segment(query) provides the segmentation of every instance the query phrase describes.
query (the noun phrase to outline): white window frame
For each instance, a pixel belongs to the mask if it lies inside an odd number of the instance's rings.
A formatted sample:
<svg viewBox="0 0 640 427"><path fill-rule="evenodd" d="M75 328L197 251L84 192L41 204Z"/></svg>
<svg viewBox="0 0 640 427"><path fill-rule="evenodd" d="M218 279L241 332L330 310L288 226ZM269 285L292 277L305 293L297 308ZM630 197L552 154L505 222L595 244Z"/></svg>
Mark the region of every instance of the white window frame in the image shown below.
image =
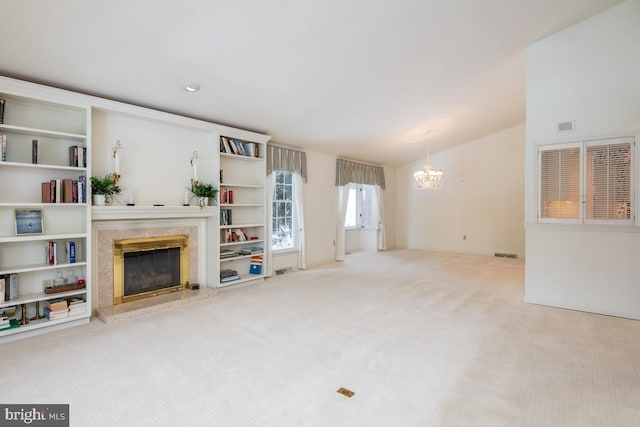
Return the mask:
<svg viewBox="0 0 640 427"><path fill-rule="evenodd" d="M635 144L635 137L620 137L613 138L557 144L538 145L537 170L537 189L536 200L537 212L537 223L583 224L586 225L590 224L607 225L635 225L635 220L637 209L637 199L635 191L636 161ZM587 160L587 147L613 145L622 143L630 143L631 147L630 152L631 157L630 162L630 167L629 188L631 203L629 219L587 219L586 214L587 192L587 174L586 170ZM579 148L580 152L579 179L579 211L578 218L555 218L543 217L543 206L541 198L542 186L542 153L547 150L556 150L569 149L572 148Z"/></svg>
<svg viewBox="0 0 640 427"><path fill-rule="evenodd" d="M379 229L379 221L377 209L377 195L375 186L362 184L350 183L349 186L349 190L355 190L355 217L356 221L355 225L347 226L346 221L349 214L345 215L345 230L362 229ZM376 201L371 208L370 216L372 217L371 223L374 224L365 225L363 219L363 209L365 192L369 193L371 197L375 197Z"/></svg>
<svg viewBox="0 0 640 427"><path fill-rule="evenodd" d="M274 181L274 193L271 200L272 208L272 214L270 219L272 226L271 245L272 253L281 253L298 251L297 227L295 219L295 180L293 176L293 172L283 171L273 171L275 180ZM281 219L279 218L291 219L291 230L292 246L284 248L274 248L274 237L278 234L273 226L274 219ZM291 175L291 199L275 199L278 183L277 174ZM277 209L275 203L291 202L291 216L277 216Z"/></svg>

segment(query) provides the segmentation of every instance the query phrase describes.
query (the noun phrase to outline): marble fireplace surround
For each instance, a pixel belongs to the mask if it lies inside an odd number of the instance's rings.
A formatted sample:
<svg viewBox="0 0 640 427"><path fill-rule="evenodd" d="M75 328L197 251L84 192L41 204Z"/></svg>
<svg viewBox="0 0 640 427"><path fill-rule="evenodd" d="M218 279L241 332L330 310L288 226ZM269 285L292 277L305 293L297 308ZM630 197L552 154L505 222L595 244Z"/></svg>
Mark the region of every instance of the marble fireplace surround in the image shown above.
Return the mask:
<svg viewBox="0 0 640 427"><path fill-rule="evenodd" d="M206 242L208 221L215 217L215 210L196 207L107 207L92 207L92 306L98 318L106 322L158 309L183 303L187 300L197 300L218 294L216 290L205 286L206 280ZM168 236L187 235L189 248L189 283L202 283L200 291L187 290L125 303L113 306L113 242L118 239Z"/></svg>

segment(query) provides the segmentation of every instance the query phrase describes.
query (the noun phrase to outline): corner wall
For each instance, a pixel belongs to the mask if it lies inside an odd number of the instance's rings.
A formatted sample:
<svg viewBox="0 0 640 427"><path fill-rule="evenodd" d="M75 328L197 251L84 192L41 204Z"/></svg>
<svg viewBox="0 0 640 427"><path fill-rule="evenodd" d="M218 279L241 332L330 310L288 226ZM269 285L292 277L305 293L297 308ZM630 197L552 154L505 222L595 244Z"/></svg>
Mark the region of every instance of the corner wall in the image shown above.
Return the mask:
<svg viewBox="0 0 640 427"><path fill-rule="evenodd" d="M640 129L640 56L640 0L630 0L532 45L527 51L527 133L525 192L526 242L525 301L560 307L640 319L640 264L637 257L640 252L640 229L637 225L624 227L579 225L573 227L554 224L536 224L537 145L624 135L636 135ZM557 123L574 119L576 130L567 134L558 134ZM635 184L638 189L638 164L636 160Z"/></svg>
<svg viewBox="0 0 640 427"><path fill-rule="evenodd" d="M426 163L426 157L415 163L397 168L396 190L397 246L406 248L450 252L492 255L497 252L515 254L520 258L524 257L525 251L523 222L524 190L523 185L525 125L521 124L434 155L430 159L431 165L445 171L442 190L415 190L412 185L412 173Z"/></svg>
<svg viewBox="0 0 640 427"><path fill-rule="evenodd" d="M308 180L304 188L304 205L306 236L306 245L307 267L312 268L319 265L335 261L335 247L338 201L338 189L335 185L335 178L336 156L305 150L307 157ZM394 192L395 184L395 168L384 166L387 188L384 192L385 204L387 248L391 249L395 247L395 210L396 200ZM281 268L289 266L297 268L296 254L287 254L282 256L274 255L274 268Z"/></svg>

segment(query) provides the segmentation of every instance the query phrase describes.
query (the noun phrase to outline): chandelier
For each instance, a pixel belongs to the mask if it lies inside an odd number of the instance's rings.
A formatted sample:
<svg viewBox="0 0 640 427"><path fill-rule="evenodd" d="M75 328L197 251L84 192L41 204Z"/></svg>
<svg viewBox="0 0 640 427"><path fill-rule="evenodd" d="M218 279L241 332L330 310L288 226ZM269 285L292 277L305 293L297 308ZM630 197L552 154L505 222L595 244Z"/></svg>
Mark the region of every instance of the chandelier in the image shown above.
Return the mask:
<svg viewBox="0 0 640 427"><path fill-rule="evenodd" d="M433 169L429 163L429 147L427 144L427 164L413 173L413 182L414 188L421 190L436 190L442 188L442 180L444 173L441 169Z"/></svg>
<svg viewBox="0 0 640 427"><path fill-rule="evenodd" d="M438 170L432 169L431 165L427 164L423 168L416 171L413 175L414 184L414 188L421 190L425 190L429 189L436 190L442 188L442 180L444 173L442 170Z"/></svg>

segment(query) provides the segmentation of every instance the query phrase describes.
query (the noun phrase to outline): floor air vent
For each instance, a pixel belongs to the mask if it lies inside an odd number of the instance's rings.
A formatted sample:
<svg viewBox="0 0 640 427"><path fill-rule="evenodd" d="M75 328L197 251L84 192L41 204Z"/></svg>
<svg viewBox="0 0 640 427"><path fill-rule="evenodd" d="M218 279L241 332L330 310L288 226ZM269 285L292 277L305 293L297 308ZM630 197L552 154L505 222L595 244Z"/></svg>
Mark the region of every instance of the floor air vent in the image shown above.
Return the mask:
<svg viewBox="0 0 640 427"><path fill-rule="evenodd" d="M287 268L283 268L275 270L276 275L280 275L294 271L292 267L285 267Z"/></svg>
<svg viewBox="0 0 640 427"><path fill-rule="evenodd" d="M516 254L500 253L494 253L495 258L496 257L513 258L517 258L517 256Z"/></svg>

